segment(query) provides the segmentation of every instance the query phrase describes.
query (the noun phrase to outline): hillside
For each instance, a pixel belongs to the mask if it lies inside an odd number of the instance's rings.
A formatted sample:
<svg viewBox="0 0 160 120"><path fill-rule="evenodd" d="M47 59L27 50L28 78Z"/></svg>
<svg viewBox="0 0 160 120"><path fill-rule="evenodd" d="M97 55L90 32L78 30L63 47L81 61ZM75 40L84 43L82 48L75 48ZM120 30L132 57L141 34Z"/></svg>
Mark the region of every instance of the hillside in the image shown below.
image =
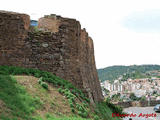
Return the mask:
<svg viewBox="0 0 160 120"><path fill-rule="evenodd" d="M142 73L145 73L149 71L158 70L160 70L160 65L133 65L131 66L115 66L107 67L102 69L98 69L98 75L101 82L106 81L104 80L109 80L111 81L116 79L120 76L124 74L130 74L134 72L135 72L142 74L137 76L140 76L144 74Z"/></svg>
<svg viewBox="0 0 160 120"><path fill-rule="evenodd" d="M114 119L111 117L113 110L114 105L110 108L104 103L97 103L95 107L90 104L90 100L84 95L82 91L74 87L71 83L56 76L48 72L42 71L35 69L28 69L16 67L0 66L0 120L86 120L84 119L90 120L94 119L95 120L110 120Z"/></svg>

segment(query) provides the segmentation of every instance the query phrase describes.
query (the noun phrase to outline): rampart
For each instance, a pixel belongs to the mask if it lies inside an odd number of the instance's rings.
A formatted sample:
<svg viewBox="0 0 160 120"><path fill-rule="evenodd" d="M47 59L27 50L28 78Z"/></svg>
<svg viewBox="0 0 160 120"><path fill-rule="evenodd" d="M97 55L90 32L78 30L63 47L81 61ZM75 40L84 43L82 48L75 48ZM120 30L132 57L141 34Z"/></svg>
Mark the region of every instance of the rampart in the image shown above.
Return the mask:
<svg viewBox="0 0 160 120"><path fill-rule="evenodd" d="M30 28L30 17L25 14L21 14L12 12L0 11L0 65L20 66L27 68L34 68L51 72L56 75L71 82L77 87L84 91L89 98L90 98L92 102L97 102L103 100L103 98L99 80L98 81L98 77L95 64L94 53L93 41L88 35L85 29L81 30L81 26L79 22L74 19L64 18L55 15L47 16L43 17L45 18L40 18L38 24L38 28Z"/></svg>

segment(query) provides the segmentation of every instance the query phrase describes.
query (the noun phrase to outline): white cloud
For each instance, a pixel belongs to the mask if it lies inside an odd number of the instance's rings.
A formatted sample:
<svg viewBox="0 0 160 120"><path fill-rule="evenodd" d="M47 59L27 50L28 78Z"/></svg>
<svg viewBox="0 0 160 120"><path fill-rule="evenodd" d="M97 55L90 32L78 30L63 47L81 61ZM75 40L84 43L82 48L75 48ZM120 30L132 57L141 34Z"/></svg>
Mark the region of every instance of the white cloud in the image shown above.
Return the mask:
<svg viewBox="0 0 160 120"><path fill-rule="evenodd" d="M149 11L155 9L160 9L160 0L78 0L80 1L74 0L39 0L35 1L31 0L17 0L9 1L11 0L6 0L1 2L0 9L19 12L26 13L30 14L32 19L34 19L44 15L45 14L49 14L51 13L61 15L61 16L75 18L80 21L83 27L85 27L94 41L96 62L98 68L114 65L119 65L142 64L160 64L160 58L159 54L160 50L160 34L156 33L140 33L129 30L122 25L122 20L127 16L134 12L138 12Z"/></svg>

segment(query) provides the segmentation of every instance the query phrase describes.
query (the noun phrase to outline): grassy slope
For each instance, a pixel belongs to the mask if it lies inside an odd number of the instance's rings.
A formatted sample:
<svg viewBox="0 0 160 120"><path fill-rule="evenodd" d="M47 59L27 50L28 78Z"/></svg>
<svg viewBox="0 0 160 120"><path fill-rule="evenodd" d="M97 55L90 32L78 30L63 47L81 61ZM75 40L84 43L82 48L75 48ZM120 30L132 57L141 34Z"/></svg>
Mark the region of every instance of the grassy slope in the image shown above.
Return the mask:
<svg viewBox="0 0 160 120"><path fill-rule="evenodd" d="M90 109L89 102L87 98L85 96L81 91L77 89L71 84L69 82L59 78L47 72L37 70L33 69L25 69L21 68L4 66L0 66L0 119L3 120L83 120L87 119L98 118L97 120L101 117L102 119L106 120L110 120L112 119L111 114L111 110L107 107L104 108L104 105L99 105L99 108L97 108L97 115ZM47 82L48 86L48 89L44 89L38 82L39 78L43 78L43 81Z"/></svg>
<svg viewBox="0 0 160 120"><path fill-rule="evenodd" d="M33 96L41 101L42 104L43 102L43 106L42 108L37 110L36 113L37 114L38 114L43 118L45 118L45 114L47 113L51 113L57 116L65 115L69 116L74 114L72 113L69 105L67 100L64 96L60 94L56 88L50 84L48 84L48 90L44 89L38 82L38 79L34 77L30 76L14 76L20 85L23 85L27 91L31 96Z"/></svg>
<svg viewBox="0 0 160 120"><path fill-rule="evenodd" d="M34 98L27 93L23 87L18 84L17 84L16 80L12 77L7 75L0 75L0 97L1 101L3 101L6 107L4 111L0 114L0 118L2 119L6 119L6 120L10 118L11 117L13 119L29 119L31 118L27 116L30 116L34 110L40 107L41 105L40 101L38 99Z"/></svg>

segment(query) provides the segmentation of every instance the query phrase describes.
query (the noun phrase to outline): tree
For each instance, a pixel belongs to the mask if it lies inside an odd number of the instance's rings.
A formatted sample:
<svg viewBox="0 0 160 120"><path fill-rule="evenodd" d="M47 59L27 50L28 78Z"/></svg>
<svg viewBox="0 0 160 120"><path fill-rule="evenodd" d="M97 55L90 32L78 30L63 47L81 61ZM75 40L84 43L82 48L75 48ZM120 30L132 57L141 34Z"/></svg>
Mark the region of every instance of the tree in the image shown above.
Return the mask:
<svg viewBox="0 0 160 120"><path fill-rule="evenodd" d="M131 100L137 100L137 98L134 93L131 93L129 97Z"/></svg>
<svg viewBox="0 0 160 120"><path fill-rule="evenodd" d="M159 85L157 84L159 83L155 82L155 86Z"/></svg>
<svg viewBox="0 0 160 120"><path fill-rule="evenodd" d="M156 95L157 93L158 92L154 90L153 93L153 95Z"/></svg>
<svg viewBox="0 0 160 120"><path fill-rule="evenodd" d="M113 95L112 95L111 99L114 101L119 101L120 99L120 93L118 93Z"/></svg>
<svg viewBox="0 0 160 120"><path fill-rule="evenodd" d="M144 96L143 95L140 99L140 101L146 101L146 97Z"/></svg>
<svg viewBox="0 0 160 120"><path fill-rule="evenodd" d="M103 92L104 90L105 96L109 95L110 91L107 89L103 87L102 88Z"/></svg>

